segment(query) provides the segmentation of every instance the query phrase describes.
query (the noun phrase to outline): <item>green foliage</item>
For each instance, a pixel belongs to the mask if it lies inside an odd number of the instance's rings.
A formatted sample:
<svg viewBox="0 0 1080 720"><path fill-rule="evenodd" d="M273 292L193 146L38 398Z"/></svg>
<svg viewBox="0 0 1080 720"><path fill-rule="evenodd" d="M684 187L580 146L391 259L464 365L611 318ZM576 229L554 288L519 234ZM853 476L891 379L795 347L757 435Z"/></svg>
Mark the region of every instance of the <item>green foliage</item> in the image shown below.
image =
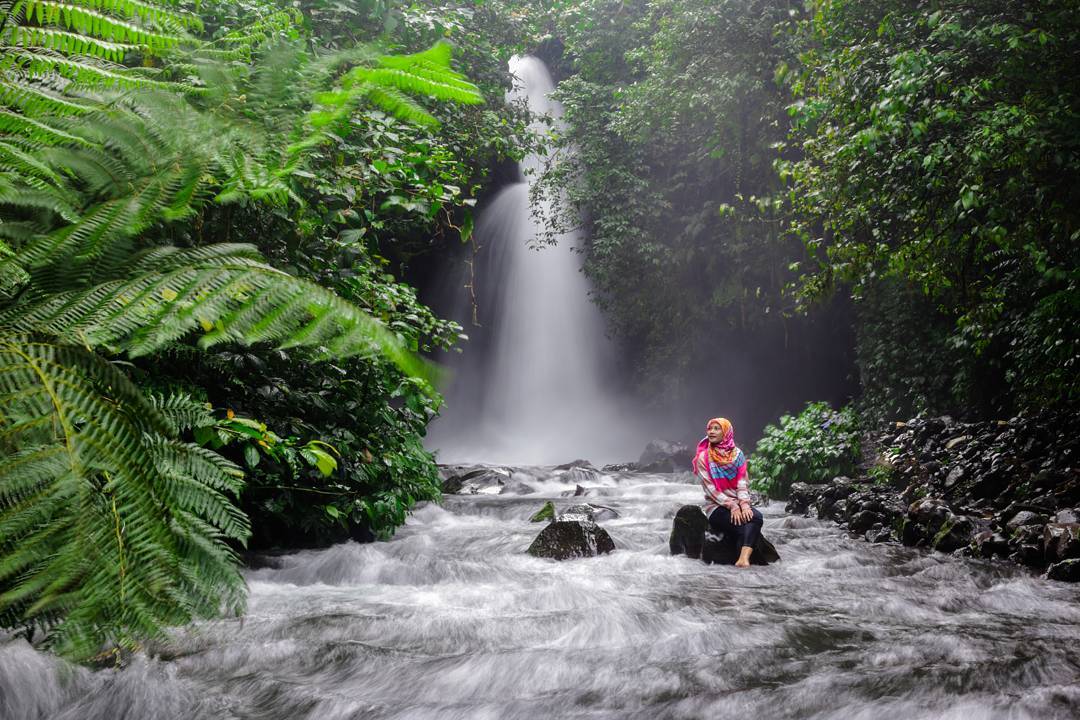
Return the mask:
<svg viewBox="0 0 1080 720"><path fill-rule="evenodd" d="M1073 51L1080 39L1080 19L1072 2L1053 0L1034 4L1010 0L986 3L938 2L930 13L924 3L895 0L860 2L831 0L813 3L814 12L798 29L803 52L798 70L789 76L796 102L789 107L800 157L779 164L797 214L793 228L819 262L801 283L804 297L820 296L841 282L852 284L856 298L864 298L884 277L920 290L952 325L946 341L950 356L963 359L956 370L938 361L963 405L982 400L994 413L1049 403L1075 403L1080 395L1077 281L1078 199L1075 177L1080 166L1077 63ZM904 394L907 381L925 374L890 362L890 394ZM947 407L955 395L934 391L926 400ZM863 331L862 344L890 342ZM939 346L917 347L910 351L934 354ZM974 375L969 369L980 364L992 372ZM884 361L880 351L865 353Z"/></svg>
<svg viewBox="0 0 1080 720"><path fill-rule="evenodd" d="M797 416L785 415L779 419L779 424L766 427L749 460L752 488L781 498L786 495L792 483L799 482L815 484L827 483L835 477L853 474L860 456L860 446L856 414L851 406L835 412L826 402L809 403Z"/></svg>
<svg viewBox="0 0 1080 720"><path fill-rule="evenodd" d="M193 418L181 399L169 398L156 407L116 367L84 349L9 335L0 338L0 453L0 620L5 625L36 625L46 630L47 645L78 660L98 653L104 640L132 648L145 638L160 636L164 627L243 608L245 588L228 541L244 542L249 534L248 521L229 498L240 493L242 473L232 462L178 438Z"/></svg>
<svg viewBox="0 0 1080 720"><path fill-rule="evenodd" d="M530 522L541 522L545 520L552 521L554 520L556 515L554 506L551 501L547 501L539 510L530 517Z"/></svg>
<svg viewBox="0 0 1080 720"><path fill-rule="evenodd" d="M82 1L74 3L18 2L6 17L0 77L0 352L0 530L0 624L41 626L58 651L83 660L110 643L131 647L174 624L242 608L244 594L233 551L250 533L247 516L232 503L242 486L241 461L250 467L242 504L291 503L289 492L300 491L300 522L309 509L345 528L349 517L386 536L417 500L438 497L433 463L419 436L438 403L412 350L426 348L428 331L442 344L456 337L456 326L438 322L358 238L341 233L349 219L324 212L320 197L306 193L309 163L340 167L340 155L321 148L350 136L353 118L381 106L434 130L433 116L409 96L418 92L433 100L479 101L478 90L449 67L449 47L395 57L362 46L337 53L298 43L300 16L258 2L239 11L209 8L210 42L186 35L204 26L198 18L150 3ZM245 345L276 346L294 376L307 378L325 395L335 386L349 387L334 425L320 425L316 412L278 434L282 415L215 418L203 400L216 383L240 385L241 373L195 383L195 367L217 366ZM327 133L312 127L319 92L335 82L354 94ZM248 238L261 244L228 242L234 215L257 219L280 233ZM455 161L418 142L410 161L414 167L462 169ZM430 179L423 221L463 194ZM373 382L350 387L329 358ZM169 378L165 358L185 353L189 364ZM328 483L327 502L310 503L315 483ZM337 177L334 191L355 199L356 187ZM364 426L370 434L361 441L335 434ZM340 252L349 252L355 264L339 264ZM139 387L163 391L148 401ZM270 79L283 66L296 72ZM332 539L315 523L318 540ZM185 441L188 432L209 448ZM233 407L224 393L218 407Z"/></svg>

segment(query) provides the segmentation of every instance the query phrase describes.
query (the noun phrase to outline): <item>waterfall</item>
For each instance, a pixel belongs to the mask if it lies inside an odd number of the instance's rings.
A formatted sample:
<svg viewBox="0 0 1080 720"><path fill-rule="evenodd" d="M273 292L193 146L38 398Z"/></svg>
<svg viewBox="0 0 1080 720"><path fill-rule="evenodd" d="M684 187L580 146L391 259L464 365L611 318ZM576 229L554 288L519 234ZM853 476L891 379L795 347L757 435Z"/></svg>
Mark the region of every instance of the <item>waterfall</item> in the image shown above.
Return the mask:
<svg viewBox="0 0 1080 720"><path fill-rule="evenodd" d="M452 378L444 390L447 402L441 417L431 424L428 443L442 462L474 461L537 464L551 464L582 458L597 462L635 459L646 438L636 427L638 417L618 395L613 380L614 348L606 336L603 318L589 296L589 285L581 269L581 254L574 251L582 239L576 232L559 236L556 245L536 245L541 234L530 205L530 186L543 160L536 156L523 159L521 180L503 189L479 214L476 231L478 250L477 297L484 310L485 323L481 328L465 327L474 340L446 361ZM549 96L554 86L545 64L535 57L515 57L509 65L515 82L512 97L525 98L531 111L559 126L562 107ZM539 207L538 217L548 217L548 207Z"/></svg>

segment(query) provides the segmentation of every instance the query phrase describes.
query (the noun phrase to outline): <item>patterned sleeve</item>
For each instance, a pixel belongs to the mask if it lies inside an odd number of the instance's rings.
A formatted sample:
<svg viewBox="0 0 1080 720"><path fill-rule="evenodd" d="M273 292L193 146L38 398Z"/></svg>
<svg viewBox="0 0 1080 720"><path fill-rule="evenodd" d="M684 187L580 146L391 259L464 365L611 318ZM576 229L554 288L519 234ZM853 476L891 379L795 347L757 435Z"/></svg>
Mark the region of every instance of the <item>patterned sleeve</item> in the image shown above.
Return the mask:
<svg viewBox="0 0 1080 720"><path fill-rule="evenodd" d="M745 503L749 505L751 501L751 497L749 493L747 464L745 460L739 469L738 474L737 488L736 491L739 504Z"/></svg>
<svg viewBox="0 0 1080 720"><path fill-rule="evenodd" d="M699 454L695 459L694 464L704 492L706 500L711 503L724 506L730 510L733 510L738 507L738 502L729 496L717 490L709 474L708 466L708 462L703 460L703 455Z"/></svg>

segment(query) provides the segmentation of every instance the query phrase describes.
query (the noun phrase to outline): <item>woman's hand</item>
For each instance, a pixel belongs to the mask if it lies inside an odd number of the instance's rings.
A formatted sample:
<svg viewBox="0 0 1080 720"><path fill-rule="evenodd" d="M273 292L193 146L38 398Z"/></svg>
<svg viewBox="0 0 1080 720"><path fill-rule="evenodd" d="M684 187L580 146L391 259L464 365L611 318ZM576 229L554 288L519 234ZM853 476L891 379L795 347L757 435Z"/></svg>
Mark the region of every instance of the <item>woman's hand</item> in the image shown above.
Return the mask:
<svg viewBox="0 0 1080 720"><path fill-rule="evenodd" d="M731 511L731 518L732 524L738 526L748 521L753 517L752 512L749 506L741 506Z"/></svg>

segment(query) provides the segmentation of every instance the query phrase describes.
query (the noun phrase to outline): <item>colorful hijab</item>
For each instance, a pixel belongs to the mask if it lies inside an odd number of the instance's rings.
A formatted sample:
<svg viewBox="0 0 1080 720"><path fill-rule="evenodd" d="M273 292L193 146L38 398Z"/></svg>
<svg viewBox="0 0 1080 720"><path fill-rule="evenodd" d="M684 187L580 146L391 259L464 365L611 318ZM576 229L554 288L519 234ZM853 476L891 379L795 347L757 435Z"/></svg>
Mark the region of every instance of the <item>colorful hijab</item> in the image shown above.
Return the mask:
<svg viewBox="0 0 1080 720"><path fill-rule="evenodd" d="M699 442L695 456L695 473L697 459L704 454L708 462L710 476L717 490L736 489L739 480L747 473L745 455L735 444L732 424L725 418L719 417L708 420L706 427L716 424L720 425L723 434L719 443L712 445L706 436Z"/></svg>

